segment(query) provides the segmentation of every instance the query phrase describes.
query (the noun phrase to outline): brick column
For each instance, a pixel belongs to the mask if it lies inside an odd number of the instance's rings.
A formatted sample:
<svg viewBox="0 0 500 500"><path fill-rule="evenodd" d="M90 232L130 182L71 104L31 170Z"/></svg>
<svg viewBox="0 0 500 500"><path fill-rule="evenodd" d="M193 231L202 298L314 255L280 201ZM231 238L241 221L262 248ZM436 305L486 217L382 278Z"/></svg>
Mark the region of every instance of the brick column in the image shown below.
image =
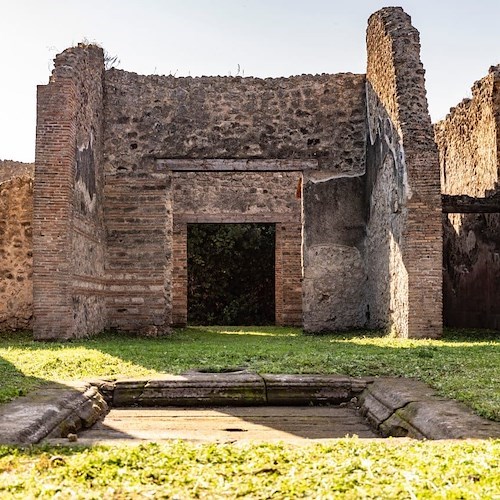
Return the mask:
<svg viewBox="0 0 500 500"><path fill-rule="evenodd" d="M173 231L173 248L172 287L172 324L175 326L185 326L187 322L187 310L188 306L187 301L187 234L187 224L180 222L174 222Z"/></svg>
<svg viewBox="0 0 500 500"><path fill-rule="evenodd" d="M287 222L287 223L276 223L276 237L275 250L276 254L275 263L275 277L276 325L302 326L302 265L301 260L302 228L301 223Z"/></svg>
<svg viewBox="0 0 500 500"><path fill-rule="evenodd" d="M34 334L36 339L67 339L72 337L74 328L71 303L71 268L70 263L71 241L71 228L73 209L73 185L75 173L76 137L76 92L74 82L69 78L59 78L56 82L38 87L37 107L36 164L34 187L33 256L34 316Z"/></svg>

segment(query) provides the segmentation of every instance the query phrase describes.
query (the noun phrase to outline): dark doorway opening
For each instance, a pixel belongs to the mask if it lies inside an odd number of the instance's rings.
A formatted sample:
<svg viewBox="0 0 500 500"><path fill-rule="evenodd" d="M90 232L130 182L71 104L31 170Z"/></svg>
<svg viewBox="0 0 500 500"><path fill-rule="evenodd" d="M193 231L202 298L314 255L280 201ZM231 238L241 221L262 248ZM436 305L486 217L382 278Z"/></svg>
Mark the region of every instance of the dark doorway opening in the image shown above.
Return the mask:
<svg viewBox="0 0 500 500"><path fill-rule="evenodd" d="M263 325L275 323L275 224L246 223L242 224L188 224L187 239L188 283L188 323L207 325Z"/></svg>

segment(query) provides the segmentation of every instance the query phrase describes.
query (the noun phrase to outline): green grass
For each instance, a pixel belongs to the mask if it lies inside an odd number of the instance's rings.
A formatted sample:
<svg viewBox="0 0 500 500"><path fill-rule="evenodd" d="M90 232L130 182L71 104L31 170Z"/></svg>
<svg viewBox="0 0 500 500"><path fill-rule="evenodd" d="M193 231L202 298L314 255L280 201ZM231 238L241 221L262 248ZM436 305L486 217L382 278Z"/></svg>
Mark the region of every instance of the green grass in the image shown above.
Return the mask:
<svg viewBox="0 0 500 500"><path fill-rule="evenodd" d="M415 377L428 383L443 395L463 401L479 414L500 421L500 344L497 333L476 331L448 331L442 340L408 340L385 337L372 332L362 332L316 336L303 335L298 329L271 327L194 327L176 331L171 337L160 339L145 339L108 333L92 339L65 343L34 342L28 333L0 334L0 402L4 402L28 391L46 381L65 381L92 377L143 376L161 373L180 373L193 368L218 369L242 365L259 373L334 373L355 376L370 375Z"/></svg>
<svg viewBox="0 0 500 500"><path fill-rule="evenodd" d="M349 437L324 444L297 446L282 444L213 444L197 445L185 442L131 446L79 448L39 446L24 448L0 446L0 498L290 498L391 498L500 499L499 474L500 440L461 441L363 440ZM144 339L108 333L93 339L67 343L40 343L32 341L28 333L0 334L0 401L4 402L49 381L66 381L92 377L144 376L162 373L179 373L194 368L218 370L240 366L262 373L334 373L352 375L391 375L416 377L429 383L442 394L462 400L480 414L500 421L500 365L498 332L448 331L442 340L398 340L368 332L305 337L298 329L210 327L179 330L167 339Z"/></svg>
<svg viewBox="0 0 500 500"><path fill-rule="evenodd" d="M38 447L27 449L0 446L0 497L5 498L241 498L344 498L348 499L371 498L398 499L432 498L447 499L499 499L499 471L500 441L452 442L420 442L408 440L363 441L355 437L328 443L300 447L282 444L241 445L227 444L212 444L198 445L180 442L117 447L96 447L91 449Z"/></svg>

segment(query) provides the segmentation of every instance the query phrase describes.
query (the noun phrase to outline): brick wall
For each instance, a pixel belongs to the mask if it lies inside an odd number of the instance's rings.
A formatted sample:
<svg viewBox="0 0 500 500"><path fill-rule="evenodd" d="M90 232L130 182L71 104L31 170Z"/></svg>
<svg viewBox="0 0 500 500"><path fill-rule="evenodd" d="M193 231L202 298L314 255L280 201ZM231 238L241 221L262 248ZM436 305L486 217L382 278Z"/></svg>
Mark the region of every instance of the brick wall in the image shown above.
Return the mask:
<svg viewBox="0 0 500 500"><path fill-rule="evenodd" d="M35 336L40 339L51 338L66 339L94 333L103 329L106 323L104 300L105 287L104 270L105 238L102 210L102 167L101 169L103 52L99 47L82 45L65 51L56 58L54 70L48 85L38 87L37 112L36 161L34 191L34 296Z"/></svg>
<svg viewBox="0 0 500 500"><path fill-rule="evenodd" d="M443 297L445 323L450 326L500 329L500 214L444 214L444 270ZM449 115L435 126L435 137L439 149L442 189L444 194L486 197L500 192L499 153L498 142L500 131L500 66L490 68L489 74L472 86L472 98L466 99L450 111Z"/></svg>
<svg viewBox="0 0 500 500"><path fill-rule="evenodd" d="M33 206L33 165L10 162L0 162L0 228L0 330L28 329L32 327L33 313L32 262L32 228Z"/></svg>
<svg viewBox="0 0 500 500"><path fill-rule="evenodd" d="M423 67L420 60L419 33L412 27L410 17L400 8L385 8L372 15L369 20L367 34L367 102L370 139L367 154L368 227L366 245L368 282L367 291L371 325L390 327L395 335L403 337L435 337L441 335L442 325L441 296L441 261L442 257L441 212L438 159L427 105Z"/></svg>
<svg viewBox="0 0 500 500"><path fill-rule="evenodd" d="M170 178L166 173L156 172L155 163L144 161L141 173L123 173L116 175L106 175L106 185L105 210L107 233L107 276L109 284L107 298L107 307L110 327L122 330L135 330L152 325L161 328L170 324L171 318L171 293L172 219L170 192Z"/></svg>
<svg viewBox="0 0 500 500"><path fill-rule="evenodd" d="M179 325L186 324L187 312L187 223L254 223L263 222L276 224L275 273L276 325L302 325L302 283L301 246L302 239L301 202L296 195L297 187L302 177L301 171L275 172L251 172L215 171L173 171L172 176L173 208L174 216L172 282L173 323ZM215 161L213 169L221 168Z"/></svg>

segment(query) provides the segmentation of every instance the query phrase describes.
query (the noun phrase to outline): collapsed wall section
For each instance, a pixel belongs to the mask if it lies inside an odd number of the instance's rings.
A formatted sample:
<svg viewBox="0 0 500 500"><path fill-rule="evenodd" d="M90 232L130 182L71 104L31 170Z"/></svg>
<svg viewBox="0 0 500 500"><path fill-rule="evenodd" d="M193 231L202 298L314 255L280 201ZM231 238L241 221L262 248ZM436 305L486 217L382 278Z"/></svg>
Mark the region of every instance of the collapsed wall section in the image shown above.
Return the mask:
<svg viewBox="0 0 500 500"><path fill-rule="evenodd" d="M175 205L172 192L172 169L160 159L207 160L210 166L220 160L248 160L248 173L251 178L252 163L260 160L305 162L296 169L304 173L304 196L316 199L316 183L333 177L362 175L365 155L365 116L364 75L342 74L269 79L205 77L197 78L181 78L141 75L111 69L105 76L105 169L106 183L105 210L108 239L107 265L110 282L108 305L110 325L122 329L135 329L151 324L160 327L176 321L176 308L183 307L172 294L172 273L177 261L174 253L183 252L175 237ZM309 318L313 318L318 296L305 293L303 301L308 304ZM321 266L309 277L313 281L334 269ZM303 233L315 222L304 212ZM349 266L341 251L334 255L341 267ZM332 240L321 244L335 244L336 232L329 231ZM304 264L313 268L317 263L310 260ZM331 321L324 324L325 329L334 325ZM343 225L349 226L352 221L346 220ZM321 199L317 207L321 212ZM178 236L182 239L182 227Z"/></svg>
<svg viewBox="0 0 500 500"><path fill-rule="evenodd" d="M33 165L14 162L0 161L0 327L1 331L8 330L28 329L32 328L33 314L32 255L33 184Z"/></svg>
<svg viewBox="0 0 500 500"><path fill-rule="evenodd" d="M34 192L34 256L34 336L39 339L66 339L93 334L103 329L106 323L106 313L104 303L104 287L105 234L102 209L103 187L101 160L102 154L103 50L95 46L81 44L56 56L54 69L48 85L38 86L36 150Z"/></svg>
<svg viewBox="0 0 500 500"><path fill-rule="evenodd" d="M443 294L444 320L446 325L457 327L489 328L500 329L500 213L450 213L443 214L444 236L444 273ZM466 99L453 109L445 119L435 125L435 136L439 151L442 192L449 195L467 195L478 199L500 194L499 136L500 132L500 66L491 67L488 75L474 84L471 99Z"/></svg>
<svg viewBox="0 0 500 500"><path fill-rule="evenodd" d="M371 16L368 23L367 40L368 61L366 86L369 136L367 151L367 234L365 246L368 279L367 298L369 326L390 328L397 337L438 337L442 329L441 306L442 261L441 208L438 159L427 105L423 67L420 60L419 33L411 24L411 18L400 8L384 8Z"/></svg>

